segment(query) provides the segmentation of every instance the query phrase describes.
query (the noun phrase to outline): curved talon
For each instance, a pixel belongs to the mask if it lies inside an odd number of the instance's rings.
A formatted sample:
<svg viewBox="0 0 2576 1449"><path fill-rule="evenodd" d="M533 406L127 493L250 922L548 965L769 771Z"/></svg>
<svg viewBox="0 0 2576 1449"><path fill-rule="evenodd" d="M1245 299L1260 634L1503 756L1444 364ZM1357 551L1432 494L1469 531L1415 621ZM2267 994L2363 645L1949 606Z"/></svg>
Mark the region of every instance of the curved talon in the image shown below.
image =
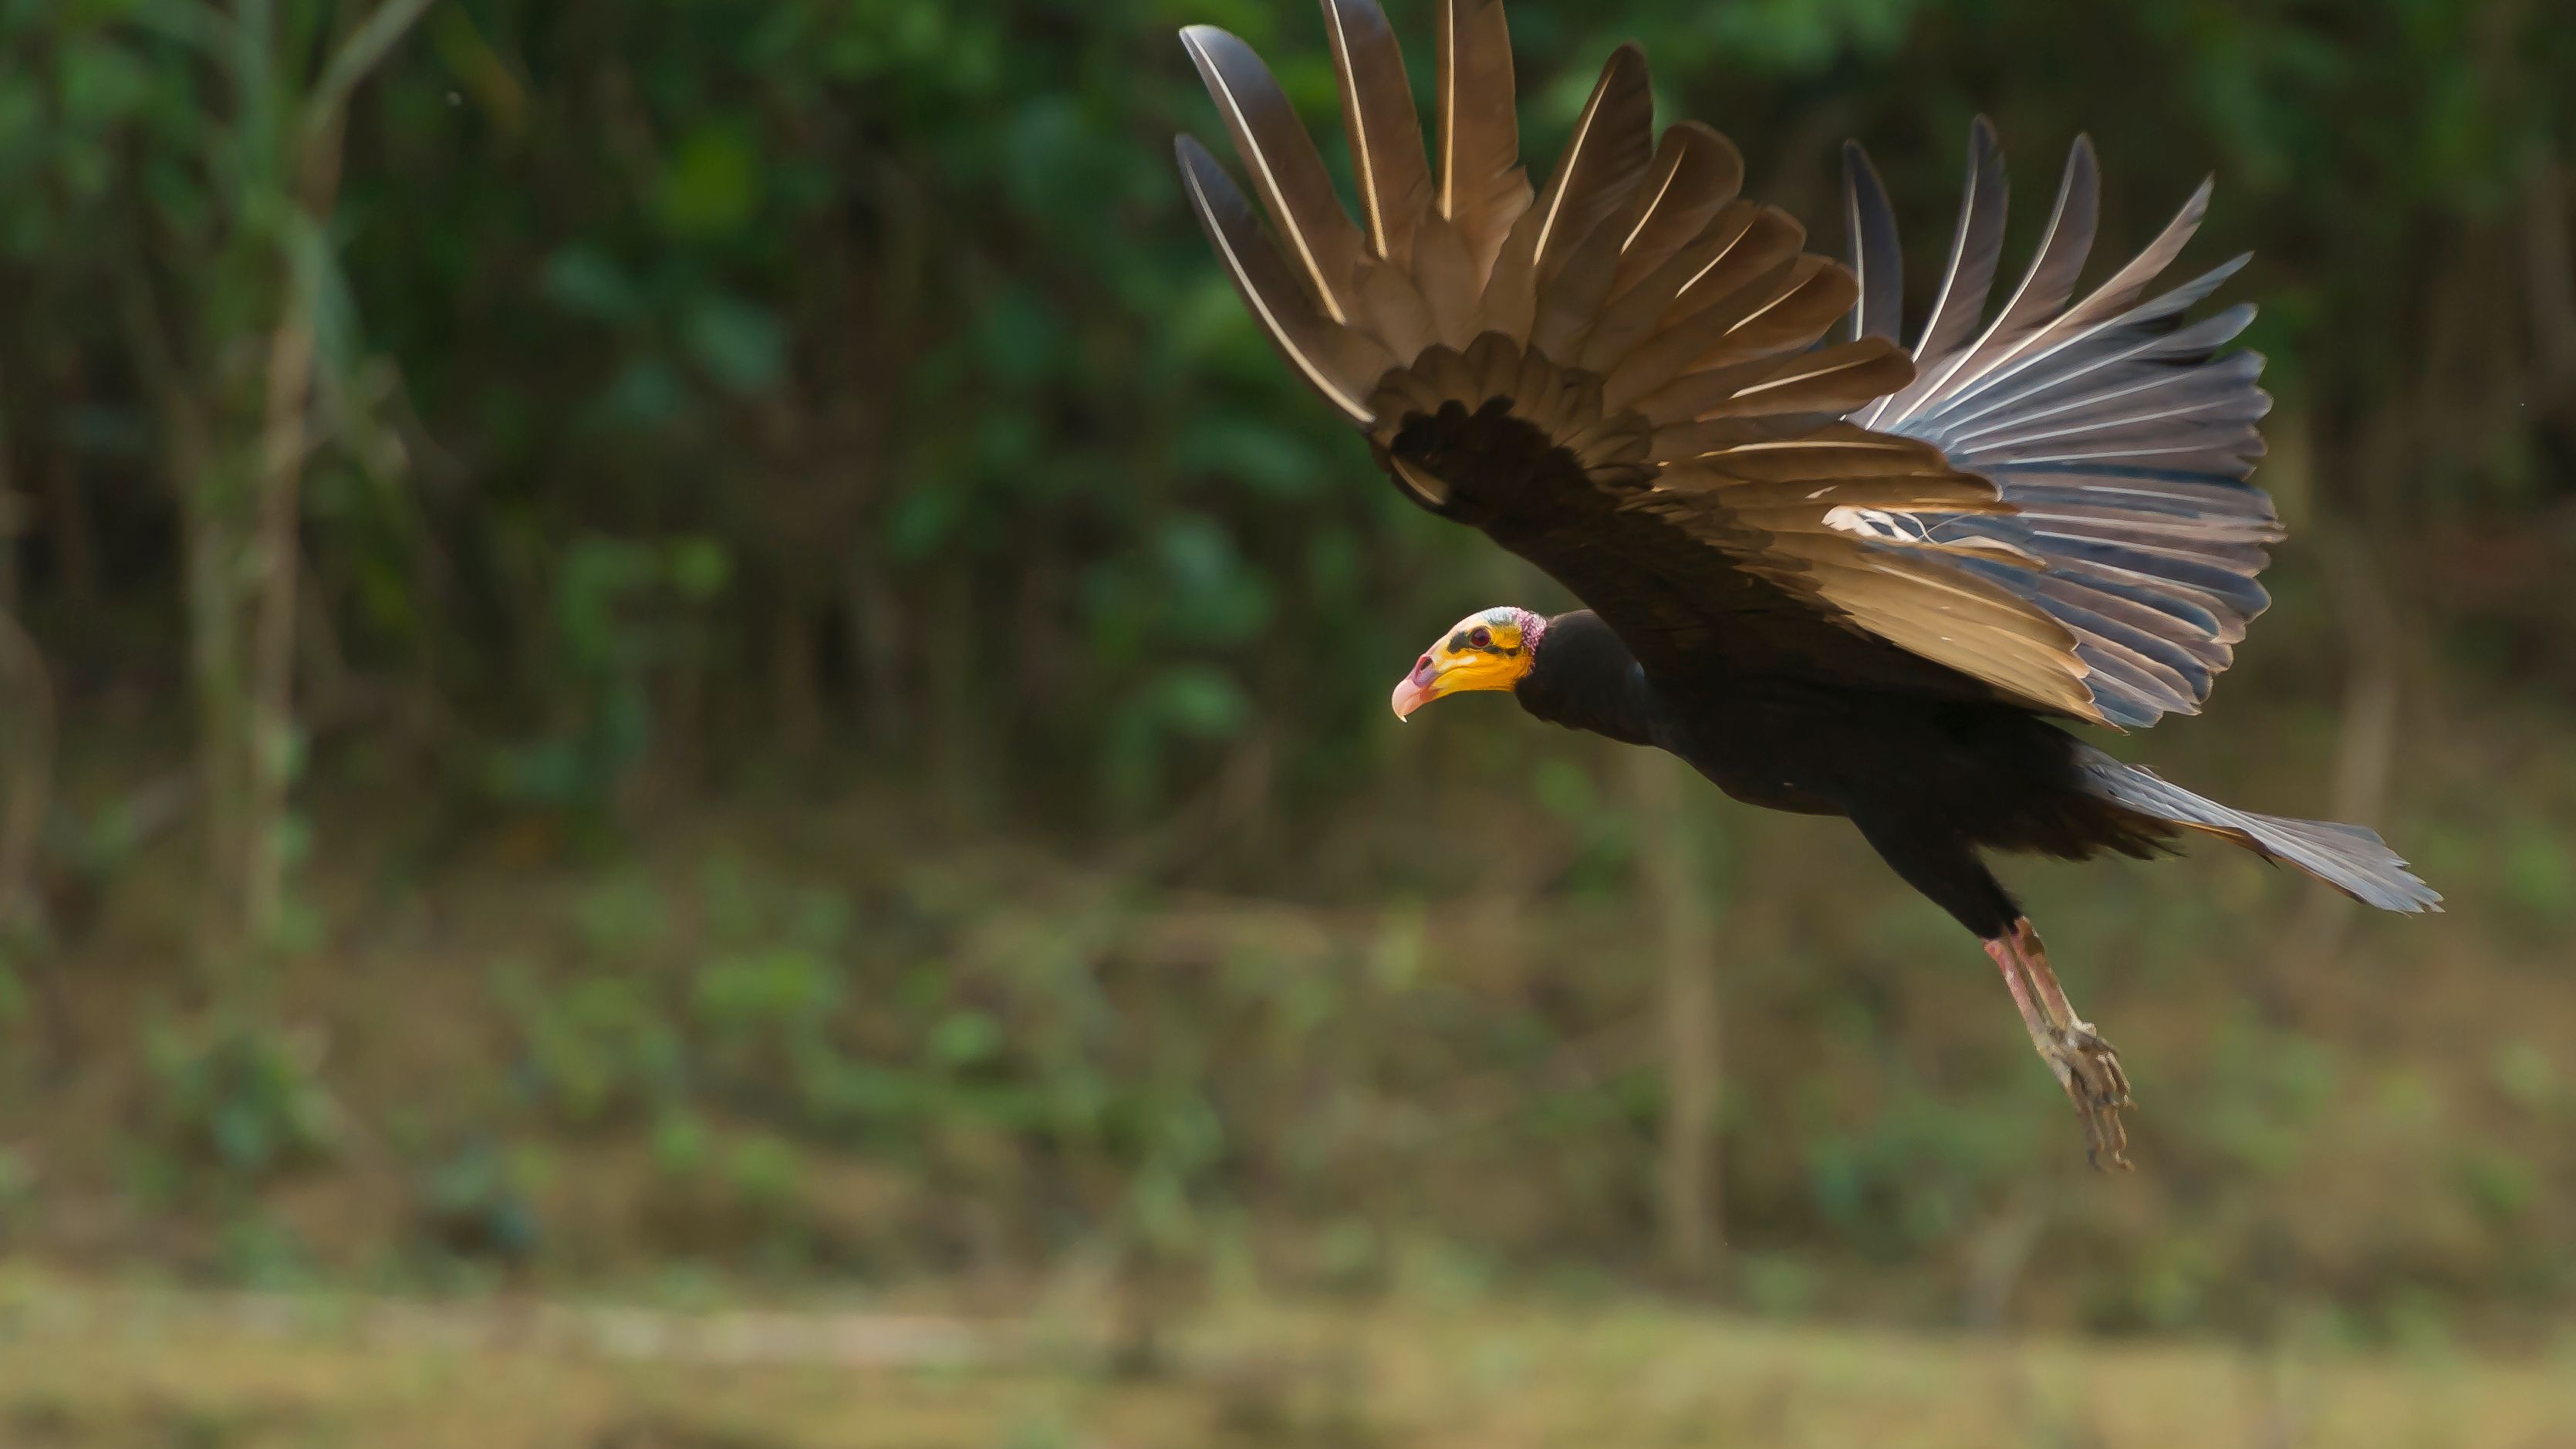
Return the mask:
<svg viewBox="0 0 2576 1449"><path fill-rule="evenodd" d="M2043 1051L2068 1094L2085 1131L2088 1161L2098 1170L2125 1169L2132 1167L2125 1156L2126 1132L2118 1112L2132 1103L2129 1085L2114 1048L2081 1023L2074 1030L2052 1030L2048 1048Z"/></svg>
<svg viewBox="0 0 2576 1449"><path fill-rule="evenodd" d="M2073 1011L2058 984L2034 928L2024 919L2015 921L2012 933L1985 942L2016 1002L2036 1050L2074 1106L2085 1133L2088 1161L2098 1170L2127 1169L2131 1166L2125 1155L2126 1133L2118 1112L2133 1105L2130 1086L2115 1049Z"/></svg>

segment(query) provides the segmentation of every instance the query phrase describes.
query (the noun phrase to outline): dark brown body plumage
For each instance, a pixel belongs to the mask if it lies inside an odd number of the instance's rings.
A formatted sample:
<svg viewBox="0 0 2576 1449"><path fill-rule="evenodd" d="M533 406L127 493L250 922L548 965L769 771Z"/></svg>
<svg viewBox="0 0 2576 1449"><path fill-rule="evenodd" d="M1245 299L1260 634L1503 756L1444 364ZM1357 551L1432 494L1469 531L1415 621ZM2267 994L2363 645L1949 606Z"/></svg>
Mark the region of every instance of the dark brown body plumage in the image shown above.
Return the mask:
<svg viewBox="0 0 2576 1449"><path fill-rule="evenodd" d="M2084 767L2100 753L2043 719L1999 703L1825 687L1789 678L1738 676L1660 688L1596 614L1580 611L1554 618L1515 697L1526 711L1546 721L1668 750L1738 801L1770 809L1850 818L1896 872L1982 938L1993 938L2021 913L1976 854L1985 848L2082 860L2110 851L2142 858L2171 848L2181 828L2101 798Z"/></svg>

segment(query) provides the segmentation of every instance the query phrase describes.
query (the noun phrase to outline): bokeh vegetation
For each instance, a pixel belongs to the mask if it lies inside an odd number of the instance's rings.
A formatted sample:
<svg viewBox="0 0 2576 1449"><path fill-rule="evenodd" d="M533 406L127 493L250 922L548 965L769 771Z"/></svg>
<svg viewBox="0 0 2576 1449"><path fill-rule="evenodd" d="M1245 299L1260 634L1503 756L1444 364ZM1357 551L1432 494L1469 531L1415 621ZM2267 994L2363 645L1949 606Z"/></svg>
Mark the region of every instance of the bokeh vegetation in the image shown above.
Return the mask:
<svg viewBox="0 0 2576 1449"><path fill-rule="evenodd" d="M22 0L0 4L0 731L0 1245L86 1265L153 1263L238 1281L431 1287L583 1279L1027 1277L1087 1264L1121 1284L1139 1332L1217 1277L1366 1295L1405 1281L1689 1284L1758 1311L2442 1344L2463 1331L2523 1339L2576 1304L2576 981L2565 969L2576 887L2576 29L2531 0L2066 5L2032 0L1515 0L1531 154L1550 157L1611 43L1644 41L1666 106L1738 137L1755 187L1834 237L1833 147L1862 136L1895 190L1921 292L1941 255L1969 116L1991 112L2022 166L2024 236L2063 144L2089 128L2106 159L2106 239L2139 243L2206 171L2221 181L2200 257L2246 249L2277 411L2265 472L2296 532L2214 717L2118 746L2249 807L2373 819L2452 897L2444 920L2382 923L2240 859L2018 872L2080 999L2128 1054L2141 1094L2136 1177L2097 1182L1975 952L1829 823L1754 818L1694 789L1676 814L1610 750L1462 701L1394 730L1384 687L1432 631L1476 605L1561 602L1505 559L1402 505L1248 325L1176 196L1169 136L1215 125L1170 32L1209 19L1253 40L1320 126L1335 112L1315 14L1287 0ZM1685 1274L1656 1248L1675 1097L1657 1018L1676 891L1717 941L1723 1073L1708 1213L1724 1251ZM1425 35L1429 4L1389 0L1401 33Z"/></svg>

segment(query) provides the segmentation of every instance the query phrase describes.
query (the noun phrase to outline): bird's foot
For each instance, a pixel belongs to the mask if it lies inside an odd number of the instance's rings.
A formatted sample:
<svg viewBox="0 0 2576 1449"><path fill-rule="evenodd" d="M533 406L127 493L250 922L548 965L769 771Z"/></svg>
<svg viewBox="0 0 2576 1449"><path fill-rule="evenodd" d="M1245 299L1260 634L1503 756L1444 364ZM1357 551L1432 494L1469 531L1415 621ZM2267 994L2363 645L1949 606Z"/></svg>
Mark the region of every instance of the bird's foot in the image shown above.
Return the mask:
<svg viewBox="0 0 2576 1449"><path fill-rule="evenodd" d="M2034 1035L2034 1043L2074 1105L2085 1135L2088 1160L2097 1170L2128 1169L2131 1165L2125 1156L2126 1134L2119 1112L2132 1105L2129 1084L2115 1049L2086 1023L2078 1021L2064 1029L2052 1027L2045 1037Z"/></svg>
<svg viewBox="0 0 2576 1449"><path fill-rule="evenodd" d="M2088 1159L2098 1171L2131 1167L2125 1156L2126 1135L2119 1111L2132 1105L2129 1084L2115 1050L2089 1024L2078 1017L2063 994L2034 929L2026 919L2014 922L2013 933L1984 942L1989 954L1996 962L2021 1013L2035 1049L2072 1101L2085 1133Z"/></svg>

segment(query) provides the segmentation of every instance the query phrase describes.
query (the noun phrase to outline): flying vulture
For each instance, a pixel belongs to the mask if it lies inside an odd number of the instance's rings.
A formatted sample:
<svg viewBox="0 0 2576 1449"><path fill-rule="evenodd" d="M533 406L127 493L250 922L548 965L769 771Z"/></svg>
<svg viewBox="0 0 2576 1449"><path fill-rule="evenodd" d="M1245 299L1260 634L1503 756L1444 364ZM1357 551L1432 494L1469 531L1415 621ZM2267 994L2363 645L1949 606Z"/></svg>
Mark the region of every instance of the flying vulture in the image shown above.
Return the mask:
<svg viewBox="0 0 2576 1449"><path fill-rule="evenodd" d="M1374 0L1321 0L1359 201L1353 217L1277 81L1241 39L1208 25L1181 31L1260 207L1194 137L1176 140L1184 191L1241 297L1295 375L1368 439L1377 462L1416 505L1479 530L1564 584L1587 608L1549 618L1511 606L1471 614L1433 643L1393 691L1398 716L1460 690L1507 690L1537 718L1674 753L1739 801L1849 819L1900 877L1973 931L2001 972L2037 1051L2075 1105L2095 1165L2123 1165L2128 1084L2114 1050L2068 1004L2029 919L1980 858L1985 850L2150 857L2195 830L2294 865L2373 907L2417 913L2440 901L2369 828L2239 812L2110 757L2057 721L2135 729L2197 710L2268 595L2255 580L2282 531L2268 496L2245 481L2261 451L2260 355L2225 349L2253 315L2249 305L2190 315L2245 259L2155 291L2206 212L2206 182L2141 254L2085 294L2075 286L2095 234L2100 183L2090 142L2076 141L2034 259L1997 307L1992 297L2005 221L2005 169L1990 125L1972 126L1964 201L1938 292L1905 342L1899 244L1888 195L1857 145L1844 149L1849 264L1808 252L1799 222L1741 194L1736 146L1696 121L1655 129L1646 61L1633 44L1613 52L1549 178L1535 191L1520 159L1512 58L1501 0L1439 0L1430 154L1399 46Z"/></svg>

